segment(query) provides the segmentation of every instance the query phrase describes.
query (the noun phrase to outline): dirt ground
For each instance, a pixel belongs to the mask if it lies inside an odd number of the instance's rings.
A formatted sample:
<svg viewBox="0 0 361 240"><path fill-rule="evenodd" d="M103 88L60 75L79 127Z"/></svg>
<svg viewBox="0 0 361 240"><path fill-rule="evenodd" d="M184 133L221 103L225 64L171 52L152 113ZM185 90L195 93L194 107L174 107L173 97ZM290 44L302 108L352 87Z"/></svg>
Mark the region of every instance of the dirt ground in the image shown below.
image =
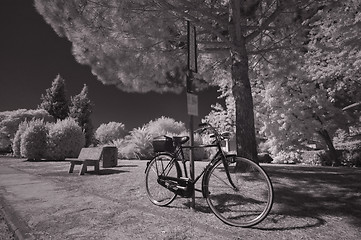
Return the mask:
<svg viewBox="0 0 361 240"><path fill-rule="evenodd" d="M0 211L0 240L13 240L14 238L14 236L6 222L3 215L2 211Z"/></svg>
<svg viewBox="0 0 361 240"><path fill-rule="evenodd" d="M168 207L159 207L152 204L147 198L144 186L144 172L147 161L137 161L119 160L116 168L101 169L100 175L90 174L79 176L76 168L73 174L68 174L69 162L46 161L30 162L26 160L0 157L0 195L13 209L33 239L177 239L181 240L190 239L345 239L361 239L361 169L266 164L263 166L269 174L274 186L275 195L274 204L270 214L262 223L251 228L238 228L225 225L212 214L200 193L196 194L196 210L189 209L189 199L178 198ZM198 170L203 168L205 163L197 162Z"/></svg>

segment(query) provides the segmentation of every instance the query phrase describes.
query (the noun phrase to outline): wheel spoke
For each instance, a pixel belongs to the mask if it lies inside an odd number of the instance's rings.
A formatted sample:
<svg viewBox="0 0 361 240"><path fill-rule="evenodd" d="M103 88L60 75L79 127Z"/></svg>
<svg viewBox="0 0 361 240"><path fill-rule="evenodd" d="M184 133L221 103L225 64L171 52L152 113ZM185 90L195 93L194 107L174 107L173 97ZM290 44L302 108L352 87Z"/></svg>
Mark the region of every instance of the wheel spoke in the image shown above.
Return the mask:
<svg viewBox="0 0 361 240"><path fill-rule="evenodd" d="M179 165L169 154L163 154L156 157L150 162L148 167L146 171L146 189L148 197L153 204L160 206L165 206L169 204L176 198L176 194L160 184L159 185L158 179L160 175L167 176L176 177L180 177L181 173Z"/></svg>
<svg viewBox="0 0 361 240"><path fill-rule="evenodd" d="M214 174L214 177L218 179L220 182L225 183L223 184L227 186L231 189L237 191L238 189L232 186L227 178L227 180L223 180L221 177L220 178L218 174ZM224 175L223 173L222 175Z"/></svg>

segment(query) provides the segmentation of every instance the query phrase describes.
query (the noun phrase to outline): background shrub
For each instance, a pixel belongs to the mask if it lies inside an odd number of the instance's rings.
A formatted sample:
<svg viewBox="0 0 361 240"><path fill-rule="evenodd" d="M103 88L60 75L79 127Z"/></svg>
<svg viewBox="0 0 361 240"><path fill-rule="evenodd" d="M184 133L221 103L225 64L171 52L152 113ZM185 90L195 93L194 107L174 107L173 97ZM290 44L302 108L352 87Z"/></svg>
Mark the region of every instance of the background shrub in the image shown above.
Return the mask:
<svg viewBox="0 0 361 240"><path fill-rule="evenodd" d="M209 155L209 151L206 150L213 149L213 150L216 148L194 148L193 153L194 160L201 160L207 158ZM195 146L204 144L204 142L200 134L194 134L194 144ZM190 154L189 149L183 149L186 160L190 158ZM189 136L189 132L184 132L180 135L183 136ZM190 141L188 141L185 145L185 146L189 146L190 145Z"/></svg>
<svg viewBox="0 0 361 240"><path fill-rule="evenodd" d="M33 119L42 119L46 122L53 122L53 117L49 115L47 111L43 109L30 110L24 109L17 109L19 110L0 112L0 150L5 147L6 148L13 143L14 138L17 131L20 123L25 121L29 121Z"/></svg>
<svg viewBox="0 0 361 240"><path fill-rule="evenodd" d="M342 159L342 164L346 166L353 167L361 167L361 149L357 149L353 150L346 150L342 151L341 156L342 156L341 161Z"/></svg>
<svg viewBox="0 0 361 240"><path fill-rule="evenodd" d="M76 157L79 155L81 148L83 148L85 144L85 138L84 134L81 129L81 127L77 124L75 120L71 118L67 118L63 120L59 120L54 124L50 124L49 127L48 141L47 158L57 160L63 160L67 157Z"/></svg>
<svg viewBox="0 0 361 240"><path fill-rule="evenodd" d="M126 134L125 127L123 123L115 122L110 122L106 124L101 124L97 129L95 133L95 137L99 142L101 144L107 144L118 139L123 138Z"/></svg>
<svg viewBox="0 0 361 240"><path fill-rule="evenodd" d="M123 139L112 142L118 147L118 157L122 159L148 159L152 158L153 154L153 148L151 143L152 141L152 137L147 129L144 125L143 127L134 129Z"/></svg>
<svg viewBox="0 0 361 240"><path fill-rule="evenodd" d="M20 149L21 156L23 156L29 159L40 159L44 157L44 155L47 143L46 144L47 136L47 130L45 126L45 124L43 120L33 120L28 123L29 124L23 124L27 127L25 127L25 131L21 134Z"/></svg>
<svg viewBox="0 0 361 240"><path fill-rule="evenodd" d="M310 151L306 151L302 152L301 159L302 163L304 164L317 166L321 166L322 164L321 156L325 154L325 150L312 150Z"/></svg>
<svg viewBox="0 0 361 240"><path fill-rule="evenodd" d="M114 139L111 144L115 145L118 149L118 157L121 159L151 159L154 155L152 143L153 138L158 136L165 135L169 136L188 135L184 133L186 130L184 123L180 122L176 122L173 118L161 117L144 125L143 127L133 129L129 134L123 138ZM104 130L103 133L109 130ZM108 127L105 124L104 127ZM105 143L103 140L103 144Z"/></svg>
<svg viewBox="0 0 361 240"><path fill-rule="evenodd" d="M26 121L20 123L17 131L13 140L12 147L14 156L19 157L21 157L21 152L20 148L21 144L21 137L23 133L24 133L28 126L28 122Z"/></svg>
<svg viewBox="0 0 361 240"><path fill-rule="evenodd" d="M260 153L259 155L258 153L258 157L259 163L270 163L274 160L273 159L268 153Z"/></svg>
<svg viewBox="0 0 361 240"><path fill-rule="evenodd" d="M352 167L361 167L361 143L360 139L355 141L347 142L340 144L339 143L337 147L339 150L339 156L341 157L341 161L342 165Z"/></svg>
<svg viewBox="0 0 361 240"><path fill-rule="evenodd" d="M162 116L162 117L150 122L146 125L144 126L147 128L148 132L152 137L152 138L163 135L174 136L180 135L184 133L186 130L185 124L184 123L175 121L174 119Z"/></svg>
<svg viewBox="0 0 361 240"><path fill-rule="evenodd" d="M301 157L301 153L293 151L288 152L282 151L280 151L277 155L273 157L273 163L293 164L295 164L300 163L302 158Z"/></svg>

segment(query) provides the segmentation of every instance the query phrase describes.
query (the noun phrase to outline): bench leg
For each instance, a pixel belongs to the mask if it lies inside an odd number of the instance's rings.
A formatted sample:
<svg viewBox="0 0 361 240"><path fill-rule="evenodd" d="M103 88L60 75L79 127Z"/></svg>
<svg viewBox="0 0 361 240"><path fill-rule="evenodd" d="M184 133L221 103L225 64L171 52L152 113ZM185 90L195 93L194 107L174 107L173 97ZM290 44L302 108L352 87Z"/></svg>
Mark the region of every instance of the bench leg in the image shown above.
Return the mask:
<svg viewBox="0 0 361 240"><path fill-rule="evenodd" d="M83 165L80 172L79 171L79 175L84 175L85 173L86 171L87 173L87 161L85 161L84 160Z"/></svg>
<svg viewBox="0 0 361 240"><path fill-rule="evenodd" d="M75 163L73 162L71 162L70 169L69 168L69 173L73 173Z"/></svg>
<svg viewBox="0 0 361 240"><path fill-rule="evenodd" d="M94 169L97 174L99 174L100 170L99 169L99 161L97 161L94 166Z"/></svg>

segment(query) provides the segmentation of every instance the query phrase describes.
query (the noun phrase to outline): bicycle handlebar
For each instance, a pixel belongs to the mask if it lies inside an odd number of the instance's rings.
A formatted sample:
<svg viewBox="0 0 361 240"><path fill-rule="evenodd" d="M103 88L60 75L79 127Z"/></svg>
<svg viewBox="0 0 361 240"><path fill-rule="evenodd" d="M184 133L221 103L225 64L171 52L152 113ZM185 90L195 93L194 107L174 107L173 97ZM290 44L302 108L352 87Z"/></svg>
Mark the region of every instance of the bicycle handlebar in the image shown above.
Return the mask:
<svg viewBox="0 0 361 240"><path fill-rule="evenodd" d="M213 136L218 143L220 143L220 142L228 137L229 137L230 133L228 132L223 134L219 134L218 132L211 124L207 123L203 123L199 124L199 127L195 132L200 134L207 130L210 130Z"/></svg>

